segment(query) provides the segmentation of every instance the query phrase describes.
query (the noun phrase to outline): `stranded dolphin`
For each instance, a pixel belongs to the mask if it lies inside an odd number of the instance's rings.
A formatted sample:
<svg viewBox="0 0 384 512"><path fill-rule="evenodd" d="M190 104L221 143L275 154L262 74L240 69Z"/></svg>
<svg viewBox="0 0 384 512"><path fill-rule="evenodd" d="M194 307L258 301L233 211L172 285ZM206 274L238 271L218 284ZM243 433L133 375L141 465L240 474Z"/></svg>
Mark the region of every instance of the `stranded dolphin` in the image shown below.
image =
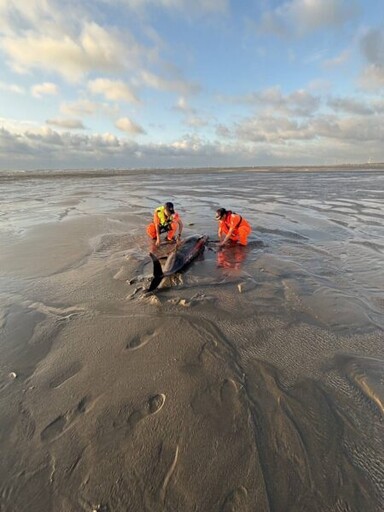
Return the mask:
<svg viewBox="0 0 384 512"><path fill-rule="evenodd" d="M174 274L180 271L195 259L198 255L202 253L208 238L206 235L192 235L177 244L174 250L169 254L163 268L161 265L157 257L152 253L150 253L153 263L153 278L149 287L148 291L153 291L158 287L163 278Z"/></svg>

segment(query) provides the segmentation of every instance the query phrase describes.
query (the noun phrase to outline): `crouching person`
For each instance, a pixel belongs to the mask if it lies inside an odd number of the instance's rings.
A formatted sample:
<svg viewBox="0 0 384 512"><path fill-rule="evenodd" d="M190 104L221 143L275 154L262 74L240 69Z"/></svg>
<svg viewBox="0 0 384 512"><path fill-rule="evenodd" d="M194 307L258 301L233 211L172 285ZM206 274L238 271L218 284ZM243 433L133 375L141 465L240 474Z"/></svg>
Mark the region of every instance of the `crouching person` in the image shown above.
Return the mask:
<svg viewBox="0 0 384 512"><path fill-rule="evenodd" d="M180 239L183 229L183 224L178 213L174 209L174 205L170 202L166 202L165 204L156 208L154 212L153 222L148 225L146 230L149 237L155 242L156 246L160 246L160 234L167 233L166 240L168 243Z"/></svg>
<svg viewBox="0 0 384 512"><path fill-rule="evenodd" d="M247 242L248 237L251 232L251 227L247 220L246 220L240 215L224 208L219 208L216 212L215 218L219 222L218 233L220 241L220 248L230 241L245 246L247 245L248 241Z"/></svg>

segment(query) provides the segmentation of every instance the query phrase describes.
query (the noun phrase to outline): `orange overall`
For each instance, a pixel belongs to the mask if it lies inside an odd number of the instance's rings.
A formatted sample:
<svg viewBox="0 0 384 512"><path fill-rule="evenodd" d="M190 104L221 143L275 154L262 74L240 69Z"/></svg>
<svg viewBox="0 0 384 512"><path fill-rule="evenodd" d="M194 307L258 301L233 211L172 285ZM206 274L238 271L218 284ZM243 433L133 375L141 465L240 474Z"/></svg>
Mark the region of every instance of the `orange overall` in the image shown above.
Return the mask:
<svg viewBox="0 0 384 512"><path fill-rule="evenodd" d="M167 240L171 240L175 235L177 229L179 225L179 216L176 212L169 217L165 217L164 211L164 207L160 205L154 212L153 222L148 225L146 230L149 237L156 241L157 235L157 227L159 227L160 233L167 232Z"/></svg>
<svg viewBox="0 0 384 512"><path fill-rule="evenodd" d="M233 231L231 235L230 240L237 242L242 245L247 245L247 238L251 232L251 228L248 222L243 218L239 215L233 212L228 211L223 219L219 222L218 234L220 238L222 234L228 235L229 230L233 228Z"/></svg>

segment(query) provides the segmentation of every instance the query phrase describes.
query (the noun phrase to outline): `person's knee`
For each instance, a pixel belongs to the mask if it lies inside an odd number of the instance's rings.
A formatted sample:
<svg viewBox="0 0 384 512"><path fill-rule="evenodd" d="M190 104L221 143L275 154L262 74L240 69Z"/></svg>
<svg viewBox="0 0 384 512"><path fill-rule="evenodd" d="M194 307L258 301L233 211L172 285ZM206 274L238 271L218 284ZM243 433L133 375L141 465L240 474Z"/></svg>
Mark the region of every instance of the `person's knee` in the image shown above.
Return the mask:
<svg viewBox="0 0 384 512"><path fill-rule="evenodd" d="M171 230L170 229L167 233L166 239L169 240L174 240L175 238L175 231Z"/></svg>
<svg viewBox="0 0 384 512"><path fill-rule="evenodd" d="M146 229L147 234L152 238L156 238L156 228L154 224L152 223L153 224L149 224Z"/></svg>
<svg viewBox="0 0 384 512"><path fill-rule="evenodd" d="M246 246L248 242L247 240L249 233L248 231L243 231L239 233L239 244L245 246Z"/></svg>

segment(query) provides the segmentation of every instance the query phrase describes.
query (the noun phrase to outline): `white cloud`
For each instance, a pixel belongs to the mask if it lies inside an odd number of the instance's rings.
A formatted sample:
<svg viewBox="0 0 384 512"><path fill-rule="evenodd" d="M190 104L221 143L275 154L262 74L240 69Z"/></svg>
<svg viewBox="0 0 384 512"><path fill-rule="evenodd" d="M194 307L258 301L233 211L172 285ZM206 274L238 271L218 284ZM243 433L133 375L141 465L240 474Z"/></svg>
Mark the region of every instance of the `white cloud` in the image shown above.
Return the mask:
<svg viewBox="0 0 384 512"><path fill-rule="evenodd" d="M200 128L209 124L209 119L208 121L207 116L199 114L196 109L190 106L187 99L183 96L178 98L178 99L173 109L184 115L184 122L183 120L184 125L193 128Z"/></svg>
<svg viewBox="0 0 384 512"><path fill-rule="evenodd" d="M59 133L47 127L35 131L13 132L0 128L0 162L12 159L14 166L23 164L30 168L37 167L52 167L52 161L58 166L70 166L80 161L86 166L95 165L101 154L107 159L120 147L120 140L110 134L86 136L86 135L73 134L69 132ZM132 144L125 143L125 148L131 148Z"/></svg>
<svg viewBox="0 0 384 512"><path fill-rule="evenodd" d="M312 121L312 128L314 133L319 137L333 138L342 140L351 144L367 142L371 142L380 143L384 138L384 116L356 117L337 118L336 116L325 117Z"/></svg>
<svg viewBox="0 0 384 512"><path fill-rule="evenodd" d="M179 76L176 70L168 70L169 77L161 77L148 70L144 71L149 66L161 64L158 52L163 43L152 28L144 26L140 27L143 38L147 43L141 44L127 29L121 30L115 27L103 26L92 20L92 15L98 15L102 12L87 5L64 2L64 6L53 0L32 0L25 5L21 0L0 0L0 28L0 50L4 54L5 62L13 71L23 74L39 71L61 75L67 81L75 83L92 74L113 74L130 72L130 82L159 90L188 94L196 92L199 88L196 84L190 83ZM107 99L115 101L120 100L134 102L139 101L133 91L127 84L124 88L116 82L115 86L93 80L90 85L93 92L103 94ZM196 8L212 11L220 10L227 2L223 0L199 1ZM186 9L189 3L181 1L170 2L164 1L161 7L172 9ZM137 6L143 2L136 2Z"/></svg>
<svg viewBox="0 0 384 512"><path fill-rule="evenodd" d="M274 143L272 138L248 139L210 142L195 135L185 135L167 144L139 144L127 138L119 138L109 133L89 135L68 132L60 133L48 128L23 131L19 130L11 131L4 128L0 129L0 169L9 169L12 161L12 168L28 169L43 168L111 168L188 166L271 165L291 165L328 163L363 162L370 158L374 161L384 161L384 148L381 142L383 136L382 119L378 119L370 129L368 119L363 124L349 119L340 124L335 117L330 117L298 126L289 122L284 126L279 119L272 120L266 132L278 134L280 129L280 142ZM301 138L294 138L295 127L302 130ZM257 128L263 130L262 121ZM347 139L352 135L355 139Z"/></svg>
<svg viewBox="0 0 384 512"><path fill-rule="evenodd" d="M105 29L94 23L86 23L78 38L72 37L68 34L56 37L32 32L27 32L21 35L12 35L4 37L0 43L12 68L19 72L25 72L34 69L38 69L58 73L68 80L75 81L92 71L98 70L105 71L114 71L124 68L121 56L125 56L127 52L119 40Z"/></svg>
<svg viewBox="0 0 384 512"><path fill-rule="evenodd" d="M343 51L333 58L327 59L324 62L324 66L330 68L335 67L339 67L345 64L350 60L351 56L351 51L348 49Z"/></svg>
<svg viewBox="0 0 384 512"><path fill-rule="evenodd" d="M361 47L365 56L369 63L374 65L384 67L384 29L379 29L371 29L362 37L361 42Z"/></svg>
<svg viewBox="0 0 384 512"><path fill-rule="evenodd" d="M31 0L27 2L20 0L3 0L0 4L0 48L4 53L6 63L14 70L20 73L25 73L34 70L57 73L70 81L77 81L91 72L114 72L124 69L134 69L143 61L152 56L152 49L142 47L127 29L121 32L112 27L102 26L92 19L92 10L87 6L66 1L60 3L53 0Z"/></svg>
<svg viewBox="0 0 384 512"><path fill-rule="evenodd" d="M192 107L189 103L187 98L183 96L180 96L177 100L176 104L173 106L173 110L174 110L181 113L182 114L186 117L193 117L191 116L197 117L197 113L196 109Z"/></svg>
<svg viewBox="0 0 384 512"><path fill-rule="evenodd" d="M58 119L49 119L45 122L49 125L51 125L59 128L70 129L84 129L84 126L81 120L75 119L62 119L56 118Z"/></svg>
<svg viewBox="0 0 384 512"><path fill-rule="evenodd" d="M28 2L23 2L23 0L0 0L0 32L7 35L12 34L15 28L19 26L26 26L37 25L38 19L43 20L45 16L43 12L44 7L40 0L31 0Z"/></svg>
<svg viewBox="0 0 384 512"><path fill-rule="evenodd" d="M287 141L292 140L296 141L310 139L314 136L309 129L308 122L300 123L296 120L293 120L286 117L258 116L257 117L245 119L244 121L236 123L230 133L242 142L266 142L276 144L283 144Z"/></svg>
<svg viewBox="0 0 384 512"><path fill-rule="evenodd" d="M0 0L0 49L4 54L6 64L18 73L26 73L36 70L58 74L70 82L77 82L92 73L116 73L129 70L135 76L150 63L159 63L158 49L164 44L152 27L144 26L140 27L146 43L140 43L127 28L119 29L114 26L102 25L91 18L101 15L102 11L85 4L68 2L60 3L53 0L31 0L25 3L21 0ZM200 7L206 10L214 10L227 2L223 0L212 0L206 4L201 0ZM171 2L163 1L163 8L187 8L187 2ZM170 90L183 88L182 81L169 84L169 88L164 80L162 86ZM121 24L126 13L121 11ZM132 2L138 7L142 2Z"/></svg>
<svg viewBox="0 0 384 512"><path fill-rule="evenodd" d="M130 119L126 117L124 117L117 120L116 119L115 126L120 130L126 132L133 135L146 133L145 132L142 127L137 124Z"/></svg>
<svg viewBox="0 0 384 512"><path fill-rule="evenodd" d="M309 82L307 87L308 91L314 91L318 93L322 93L327 92L331 89L332 85L332 84L329 80L321 79L317 79L315 78Z"/></svg>
<svg viewBox="0 0 384 512"><path fill-rule="evenodd" d="M319 107L320 103L320 98L303 89L299 89L285 96L277 85L263 90L254 92L247 95L236 97L224 98L225 102L229 101L235 103L252 105L263 111L271 111L275 113L282 113L304 117L313 115Z"/></svg>
<svg viewBox="0 0 384 512"><path fill-rule="evenodd" d="M120 80L112 80L103 78L99 78L88 82L88 88L91 93L97 95L97 94L102 95L108 100L113 101L124 101L130 103L138 103L138 98L132 90L127 84Z"/></svg>
<svg viewBox="0 0 384 512"><path fill-rule="evenodd" d="M68 116L92 116L99 113L108 117L116 117L119 111L119 107L115 104L111 104L107 102L99 103L100 102L95 102L85 98L83 98L73 102L65 102L61 104L60 108L60 112Z"/></svg>
<svg viewBox="0 0 384 512"><path fill-rule="evenodd" d="M363 54L368 63L362 72L359 78L359 82L362 87L367 90L379 90L384 88L384 29L372 29L367 32L363 36L360 43Z"/></svg>
<svg viewBox="0 0 384 512"><path fill-rule="evenodd" d="M133 18L132 13L128 13L121 9L122 2L112 0L118 10L118 23L108 12L109 0L97 2L75 2L71 0L0 0L0 50L5 55L4 63L20 74L38 70L59 74L70 82L75 82L92 73L114 73L127 70L135 72L149 62L155 62L158 58L158 48L164 43L153 28L146 26L140 26L137 31L145 42L141 44L128 27ZM138 25L134 21L135 31ZM132 19L125 19L128 15Z"/></svg>
<svg viewBox="0 0 384 512"><path fill-rule="evenodd" d="M59 133L49 128L41 129L35 131L13 132L0 128L0 168L9 169L9 160L11 159L14 166L28 168L44 167L49 168L93 167L97 166L110 168L143 165L149 166L158 165L163 161L165 166L177 163L184 158L191 162L190 157L202 160L194 160L198 165L203 163L204 158L211 158L220 157L222 150L196 137L185 137L173 143L167 144L154 144L140 145L126 138L122 139L108 133L100 135L83 135L67 132Z"/></svg>
<svg viewBox="0 0 384 512"><path fill-rule="evenodd" d="M186 95L197 93L200 89L199 85L195 83L191 83L187 81L178 78L170 79L163 78L153 73L146 71L142 71L140 75L142 83L146 86L158 90L175 92L179 94Z"/></svg>
<svg viewBox="0 0 384 512"><path fill-rule="evenodd" d="M41 125L35 122L26 120L20 120L5 118L0 118L0 125L6 130L12 133L22 133L30 131L33 132L41 130Z"/></svg>
<svg viewBox="0 0 384 512"><path fill-rule="evenodd" d="M52 22L56 24L64 24L64 20L78 19L80 11L76 9L76 3L65 0L30 0L26 2L23 0L0 0L0 13L2 22L1 26L4 32L15 30L17 28L43 28L46 30L53 29Z"/></svg>
<svg viewBox="0 0 384 512"><path fill-rule="evenodd" d="M53 83L49 82L45 82L43 83L34 85L31 89L31 92L34 97L39 98L40 98L47 95L57 95L59 91L57 85Z"/></svg>
<svg viewBox="0 0 384 512"><path fill-rule="evenodd" d="M364 69L361 74L359 78L359 82L362 88L369 91L373 91L380 90L384 89L384 67L372 64Z"/></svg>
<svg viewBox="0 0 384 512"><path fill-rule="evenodd" d="M193 128L200 128L209 124L209 121L205 117L197 115L190 115L185 118L184 123L185 125L190 127Z"/></svg>
<svg viewBox="0 0 384 512"><path fill-rule="evenodd" d="M188 17L192 15L201 15L209 13L215 13L224 14L229 11L229 0L195 0L192 2L189 0L120 0L121 3L134 10L138 10L160 8L171 11L176 11L185 15Z"/></svg>
<svg viewBox="0 0 384 512"><path fill-rule="evenodd" d="M264 143L279 145L291 144L306 140L319 143L324 140L338 140L350 146L357 143L364 143L379 146L384 138L384 115L368 116L357 116L341 117L333 115L322 115L302 121L279 116L257 116L246 118L229 126L222 125L218 126L218 134L231 140L236 140L242 143Z"/></svg>
<svg viewBox="0 0 384 512"><path fill-rule="evenodd" d="M91 101L87 99L83 99L73 102L66 102L61 105L60 110L63 114L70 115L92 115L99 109L99 104Z"/></svg>
<svg viewBox="0 0 384 512"><path fill-rule="evenodd" d="M17 94L25 94L25 88L20 86L16 84L11 84L3 82L0 82L0 90L9 92Z"/></svg>
<svg viewBox="0 0 384 512"><path fill-rule="evenodd" d="M188 101L184 96L180 96L182 97L179 97L174 108L182 112L189 112L191 111L191 107L189 106Z"/></svg>
<svg viewBox="0 0 384 512"><path fill-rule="evenodd" d="M359 115L372 115L375 111L373 107L362 101L353 98L345 97L343 98L337 97L333 98L329 98L328 105L336 112L340 112L338 111Z"/></svg>
<svg viewBox="0 0 384 512"><path fill-rule="evenodd" d="M356 1L352 0L289 0L273 10L267 11L263 14L260 26L261 31L274 33L281 36L295 34L300 36L317 30L323 28L339 27L349 20L356 14Z"/></svg>

